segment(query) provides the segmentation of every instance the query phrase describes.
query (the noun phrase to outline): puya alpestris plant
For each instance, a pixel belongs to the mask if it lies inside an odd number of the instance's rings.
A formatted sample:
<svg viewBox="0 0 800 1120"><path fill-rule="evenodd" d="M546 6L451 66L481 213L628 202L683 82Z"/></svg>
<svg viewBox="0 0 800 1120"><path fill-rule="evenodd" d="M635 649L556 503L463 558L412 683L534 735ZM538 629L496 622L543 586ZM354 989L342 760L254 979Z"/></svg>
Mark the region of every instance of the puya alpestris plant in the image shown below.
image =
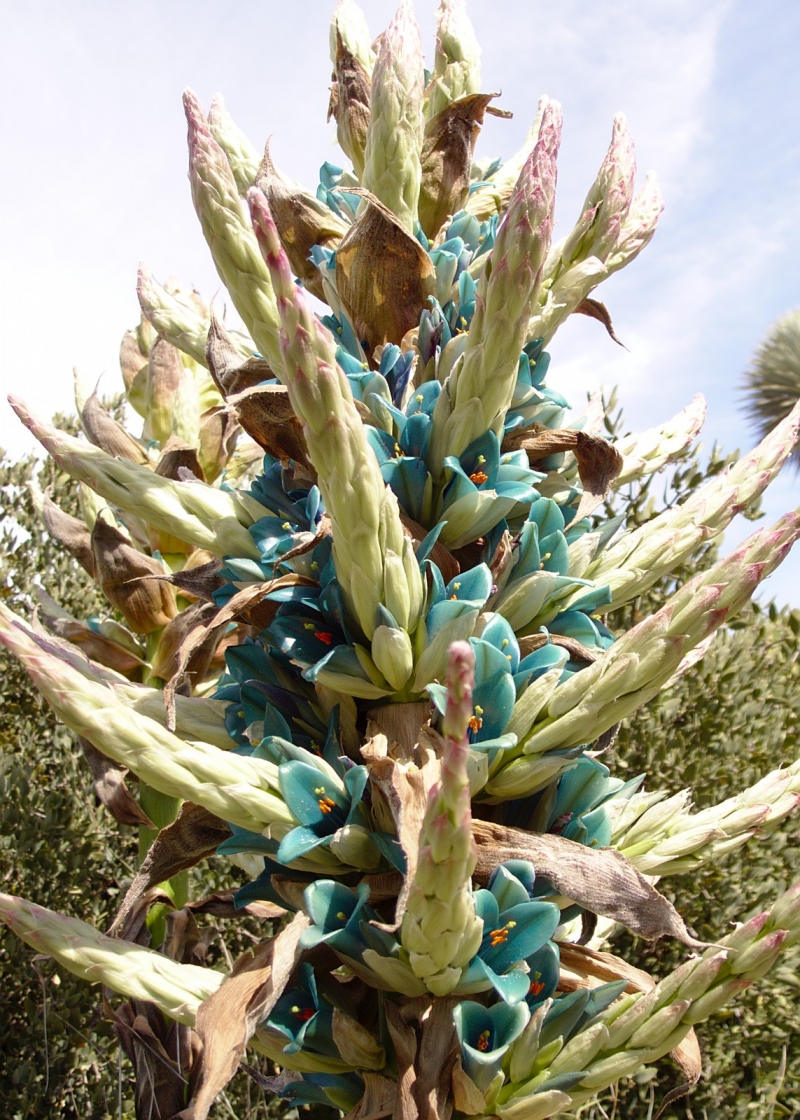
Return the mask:
<svg viewBox="0 0 800 1120"><path fill-rule="evenodd" d="M0 639L20 659L58 716L109 762L139 776L143 809L161 830L146 854L110 936L23 900L2 895L1 917L32 946L200 1036L204 1059L186 1042L161 1114L203 1117L250 1044L281 1067L269 1087L291 1099L377 1115L553 1117L670 1051L692 1081L700 1072L692 1027L760 977L800 935L797 889L712 947L697 942L651 877L696 868L791 812L800 798L794 767L704 813L612 775L599 757L620 721L657 694L749 599L800 534L800 512L791 513L673 592L653 615L616 635L602 621L702 549L763 492L793 450L800 422L797 409L753 451L658 518L629 531L601 511L612 487L659 470L689 447L703 420L700 400L657 430L615 444L603 437L599 397L578 420L548 380L547 343L571 313L587 313L613 328L593 289L638 254L654 234L662 203L653 175L636 194L634 148L623 116L615 118L610 146L573 231L552 243L561 107L544 97L526 146L506 163L475 160L474 144L494 96L482 92L477 46L462 3L442 0L432 72L427 74L413 9L405 1L374 49L359 8L342 0L331 23L332 115L352 172L324 163L316 193L301 189L253 150L217 100L207 116L193 93L186 92L192 198L215 264L245 329L232 332L194 292L139 274L143 321L122 345L127 397L144 422L141 438L126 433L91 396L79 401L86 440L70 437L11 403L59 466L85 485L85 522L66 518L42 496L41 511L52 533L79 558L124 620L86 623L105 642L85 658L80 619L63 626L52 604L32 624L1 610ZM235 906L294 918L229 977L186 961L187 938L164 938L163 911L185 904L177 874L215 850L253 871ZM674 936L697 954L658 982L599 948L614 922L646 937ZM150 947L132 943L151 902ZM305 290L328 304L318 316Z"/></svg>

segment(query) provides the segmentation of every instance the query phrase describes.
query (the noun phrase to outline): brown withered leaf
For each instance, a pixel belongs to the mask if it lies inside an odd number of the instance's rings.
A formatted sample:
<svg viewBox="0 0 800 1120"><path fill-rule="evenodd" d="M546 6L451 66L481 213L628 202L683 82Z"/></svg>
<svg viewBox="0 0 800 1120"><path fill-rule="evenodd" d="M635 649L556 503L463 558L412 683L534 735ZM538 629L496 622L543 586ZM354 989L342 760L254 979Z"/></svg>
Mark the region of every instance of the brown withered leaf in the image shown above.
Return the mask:
<svg viewBox="0 0 800 1120"><path fill-rule="evenodd" d="M208 602L213 602L213 592L223 586L225 581L220 575L224 563L216 558L204 564L185 568L178 572L163 576L164 580L176 587L179 591Z"/></svg>
<svg viewBox="0 0 800 1120"><path fill-rule="evenodd" d="M700 1045L693 1027L679 1045L670 1052L670 1056L680 1068L687 1079L685 1083L671 1090L664 1098L654 1120L664 1116L665 1111L670 1104L688 1094L697 1083L702 1073L702 1057Z"/></svg>
<svg viewBox="0 0 800 1120"><path fill-rule="evenodd" d="M327 513L322 515L317 525L315 534L312 538L304 543L300 543L285 553L281 554L281 561L284 562L290 559L306 554L311 551L326 538L332 535L332 520Z"/></svg>
<svg viewBox="0 0 800 1120"><path fill-rule="evenodd" d="M45 494L42 503L41 516L48 534L66 549L91 577L95 577L95 566L91 546L91 535L84 522L66 513Z"/></svg>
<svg viewBox="0 0 800 1120"><path fill-rule="evenodd" d="M461 572L461 568L451 551L437 540L430 553L430 558L439 568L445 583L447 583ZM427 534L427 530L401 511L400 516L405 535L414 541L417 546Z"/></svg>
<svg viewBox="0 0 800 1120"><path fill-rule="evenodd" d="M130 886L109 930L111 932L122 924L137 902L152 887L169 879L180 871L190 868L214 853L219 844L232 834L229 826L204 808L191 802L184 802L175 821L161 830L149 850Z"/></svg>
<svg viewBox="0 0 800 1120"><path fill-rule="evenodd" d="M349 227L314 195L291 183L278 171L272 159L268 142L255 181L255 186L265 194L276 225L280 239L293 271L307 289L318 298L326 302L321 274L310 258L311 249L315 246L334 249L339 243Z"/></svg>
<svg viewBox="0 0 800 1120"><path fill-rule="evenodd" d="M208 626L219 610L215 604L206 602L197 602L192 604L171 620L162 633L151 669L151 674L167 682L177 673L183 673L193 687L206 676L218 641L222 634L219 627ZM191 649L186 647L191 640Z"/></svg>
<svg viewBox="0 0 800 1120"><path fill-rule="evenodd" d="M592 849L560 836L515 829L475 819L473 823L473 835L476 841L478 859L474 878L484 883L498 864L510 859L528 859L537 867L537 874L551 883L557 892L596 914L618 921L634 932L649 940L670 935L693 948L704 948L705 944L692 937L674 906L617 850L610 848Z"/></svg>
<svg viewBox="0 0 800 1120"><path fill-rule="evenodd" d="M135 1114L138 1120L170 1120L183 1105L199 1058L199 1041L190 1028L165 1018L153 1003L138 1000L125 1003L116 1011L104 995L104 1013L113 1024L121 1047L133 1065L135 1081Z"/></svg>
<svg viewBox="0 0 800 1120"><path fill-rule="evenodd" d="M415 1064L416 1076L412 1091L418 1108L419 1120L448 1120L454 1106L450 1094L451 1076L460 1050L453 1019L453 1008L458 1001L458 997L442 997L434 1000L428 1012L421 1021L421 1037Z"/></svg>
<svg viewBox="0 0 800 1120"><path fill-rule="evenodd" d="M175 399L185 378L190 375L183 364L180 351L164 339L159 337L152 348L148 358L147 392L148 420L152 437L160 443L165 443L171 433L172 412Z"/></svg>
<svg viewBox="0 0 800 1120"><path fill-rule="evenodd" d="M427 700L394 704L385 704L372 708L367 714L372 724L367 735L372 736L377 731L385 735L388 742L386 752L393 758L403 761L414 761L423 766L427 760L427 754L418 755L417 747L422 729L429 724L431 716L431 703ZM368 752L375 758L374 752Z"/></svg>
<svg viewBox="0 0 800 1120"><path fill-rule="evenodd" d="M156 827L125 785L126 768L119 765L105 756L87 740L79 737L78 741L92 775L94 791L100 802L106 807L117 822L130 825L142 825L152 829Z"/></svg>
<svg viewBox="0 0 800 1120"><path fill-rule="evenodd" d="M387 1026L394 1045L398 1068L398 1081L393 1120L450 1120L453 1104L450 1094L452 1076L458 1058L459 1048L452 1015L453 1007L458 1001L457 997L430 998L430 996L403 1000L399 1006L387 1001L385 1007Z"/></svg>
<svg viewBox="0 0 800 1120"><path fill-rule="evenodd" d="M632 993L637 991L646 992L652 990L656 983L649 973L633 966L624 960L611 954L593 950L586 946L565 942L559 944L561 970L558 991L568 992L582 988L591 988L622 979L627 981L626 992Z"/></svg>
<svg viewBox="0 0 800 1120"><path fill-rule="evenodd" d="M460 1056L458 1056L453 1069L451 1077L454 1107L466 1116L482 1114L485 1110L485 1100L484 1095L463 1069Z"/></svg>
<svg viewBox="0 0 800 1120"><path fill-rule="evenodd" d="M524 449L533 468L541 461L554 454L569 451L573 453L577 461L583 492L576 514L576 520L589 515L600 505L608 493L614 480L622 470L623 458L613 445L601 437L570 429L544 430L535 434L523 429L508 433L503 440L503 451Z"/></svg>
<svg viewBox="0 0 800 1120"><path fill-rule="evenodd" d="M148 357L141 349L136 331L128 330L124 334L120 348L119 360L121 372L126 391L130 391L133 385L134 379L147 367Z"/></svg>
<svg viewBox="0 0 800 1120"><path fill-rule="evenodd" d="M416 1059L418 1044L417 1034L403 1016L401 1009L390 1000L385 1000L384 1005L387 1026L394 1048L398 1071L396 1094L392 1120L417 1120L418 1111L413 1095L413 1088L416 1078L414 1064Z"/></svg>
<svg viewBox="0 0 800 1120"><path fill-rule="evenodd" d="M300 958L299 938L309 924L309 919L300 912L276 937L238 960L232 973L215 993L200 1005L195 1029L202 1042L202 1068L198 1083L188 1106L175 1116L175 1120L205 1120L216 1097L235 1074L246 1046L260 1022L268 1016L282 993L292 971Z"/></svg>
<svg viewBox="0 0 800 1120"><path fill-rule="evenodd" d="M438 779L440 772L440 763L432 750L408 752L404 749L396 752L410 761L405 763L383 753L386 744L376 742L377 737L371 737L362 749L374 797L380 795L394 822L394 830L406 856L406 872L397 898L393 923L375 923L380 928L392 932L399 928L416 871L419 851L419 840L426 811L429 791ZM373 722L368 725L368 734L374 736L378 726ZM397 746L398 740L387 735L390 743ZM426 719L431 714L426 702ZM388 705L384 708L399 707L403 705ZM419 709L422 705L406 705ZM374 744L379 746L377 750L371 749ZM376 709L378 714L385 709Z"/></svg>
<svg viewBox="0 0 800 1120"><path fill-rule="evenodd" d="M184 908L194 913L205 914L222 918L233 918L245 914L265 920L274 920L286 915L286 910L271 902L263 901L254 901L238 909L234 904L233 898L235 892L231 890L222 890L214 893L202 899L188 902Z"/></svg>
<svg viewBox="0 0 800 1120"><path fill-rule="evenodd" d="M328 115L328 121L333 117L336 121L338 143L352 162L356 176L360 182L364 169L364 155L371 114L370 108L371 88L370 76L363 65L346 46L337 27L336 32L337 45Z"/></svg>
<svg viewBox="0 0 800 1120"><path fill-rule="evenodd" d="M144 662L119 644L94 631L87 625L75 619L53 615L46 608L39 612L39 618L48 632L77 646L86 657L103 665L125 676L131 677L141 669Z"/></svg>
<svg viewBox="0 0 800 1120"><path fill-rule="evenodd" d="M196 449L183 441L173 434L168 439L162 449L155 471L159 476L178 481L181 477L179 470L188 470L203 483L207 480L200 462Z"/></svg>
<svg viewBox="0 0 800 1120"><path fill-rule="evenodd" d="M206 648L206 642L210 646L212 654L228 623L234 619L254 625L260 630L267 626L273 619L279 604L265 599L269 592L285 586L314 586L314 581L295 573L288 573L275 579L255 584L249 584L234 594L222 608L214 607L194 628L189 630L179 647L177 665L164 687L164 701L167 714L167 729L174 731L176 724L175 695L189 684L187 676L191 660L199 650Z"/></svg>
<svg viewBox="0 0 800 1120"><path fill-rule="evenodd" d="M313 472L301 423L292 408L286 387L279 385L260 385L250 387L229 396L228 403L233 408L239 424L256 443L269 454L283 462L293 460L299 463L309 472Z"/></svg>
<svg viewBox="0 0 800 1120"><path fill-rule="evenodd" d="M366 1072L362 1074L364 1085L364 1093L356 1106L345 1116L343 1120L380 1120L393 1114L397 1092L397 1082L376 1073Z"/></svg>
<svg viewBox="0 0 800 1120"><path fill-rule="evenodd" d="M612 340L623 348L628 349L617 336L614 330L610 314L606 306L600 301L590 297L585 297L577 306L574 313L581 314L599 321L605 328Z"/></svg>
<svg viewBox="0 0 800 1120"><path fill-rule="evenodd" d="M386 1052L372 1033L354 1017L347 1014L338 1007L334 1007L332 1021L332 1032L342 1059L355 1068L378 1070L386 1065Z"/></svg>
<svg viewBox="0 0 800 1120"><path fill-rule="evenodd" d="M164 574L163 566L156 560L133 547L123 533L101 515L96 520L91 536L97 582L109 602L123 614L129 627L136 633L147 634L165 626L177 613L174 593L169 585L162 581L144 577L160 576Z"/></svg>
<svg viewBox="0 0 800 1120"><path fill-rule="evenodd" d="M435 271L429 255L389 209L369 192L349 187L347 192L360 195L364 201L364 209L343 238L336 253L336 286L344 308L369 357L380 343L392 342L399 345L407 331L417 324L428 299L435 291Z"/></svg>
<svg viewBox="0 0 800 1120"><path fill-rule="evenodd" d="M224 398L274 377L274 373L269 365L262 357L254 356L243 361L241 351L212 309L206 347L206 354L209 370L217 387Z"/></svg>
<svg viewBox="0 0 800 1120"><path fill-rule="evenodd" d="M205 477L210 480L216 479L235 449L240 432L240 427L234 415L226 408L219 407L208 410L201 418L199 434L199 461Z"/></svg>
<svg viewBox="0 0 800 1120"><path fill-rule="evenodd" d="M571 660L582 661L590 663L597 660L597 655L575 639L559 635L534 634L525 636L519 640L520 648L520 656L524 657L549 643L567 649Z"/></svg>
<svg viewBox="0 0 800 1120"><path fill-rule="evenodd" d="M418 212L420 224L429 240L433 240L448 217L461 209L469 193L471 170L475 145L489 103L498 94L470 94L451 103L427 123L421 157L421 182Z"/></svg>
<svg viewBox="0 0 800 1120"><path fill-rule="evenodd" d="M492 574L494 584L501 590L505 586L515 559L512 534L505 529L496 548L490 564L490 570Z"/></svg>
<svg viewBox="0 0 800 1120"><path fill-rule="evenodd" d="M81 411L81 423L88 440L112 456L130 460L143 465L150 461L143 446L128 433L110 414L102 405L95 391L87 399Z"/></svg>

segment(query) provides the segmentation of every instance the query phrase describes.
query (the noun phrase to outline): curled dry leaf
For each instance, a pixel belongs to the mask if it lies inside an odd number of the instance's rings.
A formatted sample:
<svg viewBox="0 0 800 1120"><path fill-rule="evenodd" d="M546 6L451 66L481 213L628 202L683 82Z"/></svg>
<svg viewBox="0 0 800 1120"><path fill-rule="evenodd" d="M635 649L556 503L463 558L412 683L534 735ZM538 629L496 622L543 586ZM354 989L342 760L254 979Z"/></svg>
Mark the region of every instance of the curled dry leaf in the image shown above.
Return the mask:
<svg viewBox="0 0 800 1120"><path fill-rule="evenodd" d="M212 310L206 346L206 354L209 370L217 387L224 398L248 388L259 384L275 376L271 368L263 358L257 355L243 359L241 349Z"/></svg>
<svg viewBox="0 0 800 1120"><path fill-rule="evenodd" d="M179 350L163 339L158 339L150 351L147 378L147 412L151 437L163 445L171 435L174 405L185 378L191 376L185 368Z"/></svg>
<svg viewBox="0 0 800 1120"><path fill-rule="evenodd" d="M390 342L399 345L407 331L416 326L429 297L435 293L435 271L429 255L389 209L367 191L348 188L349 193L360 195L364 201L363 210L343 238L336 253L336 285L343 306L368 356L380 344Z"/></svg>
<svg viewBox="0 0 800 1120"><path fill-rule="evenodd" d="M373 719L368 728L371 737L362 749L374 798L381 798L381 804L374 807L376 813L387 810L406 858L406 872L397 898L393 923L375 923L381 928L392 932L399 928L417 868L420 836L427 806L429 792L440 776L440 763L433 750L408 747L409 738L417 742L421 719L429 720L431 706L427 703L387 705L372 712ZM384 725L378 724L374 717L380 718L385 712ZM400 708L406 711L399 714L391 710ZM404 718L406 727L399 725Z"/></svg>
<svg viewBox="0 0 800 1120"><path fill-rule="evenodd" d="M184 1104L187 1089L197 1072L199 1055L199 1041L190 1028L164 1017L155 1004L139 1000L127 1002L115 1010L104 996L104 1013L113 1024L121 1047L133 1065L135 1081L135 1108L137 1117L146 1117L150 1120L170 1120Z"/></svg>
<svg viewBox="0 0 800 1120"><path fill-rule="evenodd" d="M144 894L159 883L165 882L180 871L190 868L214 853L219 845L232 834L229 826L204 808L189 802L184 802L175 821L160 831L127 891L122 904L109 929L109 933L121 926Z"/></svg>
<svg viewBox="0 0 800 1120"><path fill-rule="evenodd" d="M95 631L86 624L68 616L54 615L46 608L39 612L39 619L48 632L78 647L85 656L129 678L139 671L144 664L143 660L116 642Z"/></svg>
<svg viewBox="0 0 800 1120"><path fill-rule="evenodd" d="M648 973L629 964L622 959L611 954L590 949L588 946L578 945L568 942L560 942L559 951L561 964L558 991L568 992L583 988L593 988L609 982L623 979L627 981L626 992L632 993L637 991L646 992L652 990L656 982Z"/></svg>
<svg viewBox="0 0 800 1120"><path fill-rule="evenodd" d="M181 471L188 471L200 481L205 482L206 478L196 449L172 434L163 447L155 470L156 474L176 481L182 479Z"/></svg>
<svg viewBox="0 0 800 1120"><path fill-rule="evenodd" d="M220 627L207 627L217 613L214 603L196 602L179 613L167 626L162 633L150 673L166 681L180 672L191 686L195 686L207 675L218 641L222 634ZM187 654L186 646L191 639L192 645Z"/></svg>
<svg viewBox="0 0 800 1120"><path fill-rule="evenodd" d="M234 415L227 408L217 407L207 411L201 418L198 440L199 461L202 472L208 480L216 479L234 451L241 431ZM186 481L186 475L180 476Z"/></svg>
<svg viewBox="0 0 800 1120"><path fill-rule="evenodd" d="M284 462L292 460L300 464L315 478L301 423L292 409L287 388L279 385L256 385L229 396L228 403L233 409L240 425L255 442L270 455Z"/></svg>
<svg viewBox="0 0 800 1120"><path fill-rule="evenodd" d="M377 1073L365 1072L363 1076L364 1086L364 1093L355 1108L345 1116L343 1120L380 1120L393 1114L397 1095L397 1082Z"/></svg>
<svg viewBox="0 0 800 1120"><path fill-rule="evenodd" d="M571 660L582 661L590 663L597 660L597 655L577 640L564 636L552 634L535 634L522 637L519 641L520 649L520 656L524 657L549 643L558 646L567 650Z"/></svg>
<svg viewBox="0 0 800 1120"><path fill-rule="evenodd" d="M230 890L216 892L203 899L187 902L183 908L197 914L207 914L211 916L223 918L233 918L245 914L265 920L274 920L286 915L286 910L272 902L262 901L255 901L240 907L236 907L233 900L235 892Z"/></svg>
<svg viewBox="0 0 800 1120"><path fill-rule="evenodd" d="M92 531L91 540L97 580L103 593L112 605L123 613L129 627L136 633L147 634L165 626L177 613L174 592L168 583L148 577L164 575L163 565L133 547L121 531L103 516L98 516Z"/></svg>
<svg viewBox="0 0 800 1120"><path fill-rule="evenodd" d="M125 782L126 768L107 758L88 741L80 737L78 741L92 775L94 791L99 800L109 811L118 823L130 825L142 825L153 830L155 826L128 789Z"/></svg>
<svg viewBox="0 0 800 1120"><path fill-rule="evenodd" d="M288 181L276 168L272 160L268 142L254 183L265 195L274 219L282 245L288 257L293 271L307 289L319 299L325 300L321 277L317 268L309 258L312 247L335 248L349 228L328 207L313 195Z"/></svg>
<svg viewBox="0 0 800 1120"><path fill-rule="evenodd" d="M110 455L130 460L143 465L149 462L146 451L139 442L129 435L123 426L116 421L102 405L95 391L87 399L81 411L81 423L88 440Z"/></svg>
<svg viewBox="0 0 800 1120"><path fill-rule="evenodd" d="M577 461L583 492L575 517L576 521L591 514L602 502L622 469L623 459L618 450L602 437L570 429L542 430L535 434L523 429L508 433L503 441L503 451L525 449L532 467L553 454L569 451L573 453Z"/></svg>
<svg viewBox="0 0 800 1120"><path fill-rule="evenodd" d="M471 170L475 145L489 103L498 94L471 94L451 103L427 123L421 157L421 182L418 212L420 224L428 240L433 240L448 217L461 209L469 193Z"/></svg>
<svg viewBox="0 0 800 1120"><path fill-rule="evenodd" d="M140 376L140 381L146 378L146 372L148 360L148 356L141 348L136 330L127 330L124 335L121 343L119 359L121 372L126 391L130 394L136 378Z"/></svg>
<svg viewBox="0 0 800 1120"><path fill-rule="evenodd" d="M576 308L574 313L581 314L599 321L605 328L611 339L619 345L626 349L625 345L617 336L614 330L610 314L606 306L600 301L590 297L585 297Z"/></svg>
<svg viewBox="0 0 800 1120"><path fill-rule="evenodd" d="M84 522L66 513L50 499L49 495L43 495L41 503L41 516L48 534L66 549L91 577L95 577L95 567L91 544L91 535Z"/></svg>
<svg viewBox="0 0 800 1120"><path fill-rule="evenodd" d="M176 665L164 688L164 701L167 714L167 728L174 732L176 724L175 698L179 691L189 684L188 676L193 657L202 656L199 651L210 651L209 662L213 657L217 644L224 635L228 623L235 619L263 629L273 620L279 604L265 598L270 592L286 586L314 586L313 581L295 573L288 573L275 579L256 584L249 584L233 595L223 607L219 608L212 604L203 604L211 609L195 614L195 625L185 633L176 653Z"/></svg>
<svg viewBox="0 0 800 1120"><path fill-rule="evenodd" d="M202 1070L188 1107L176 1115L174 1120L205 1120L216 1097L234 1075L247 1044L279 999L300 956L299 940L310 920L300 912L276 937L238 960L232 973L215 993L200 1005L197 1016L196 1031L202 1042Z"/></svg>
<svg viewBox="0 0 800 1120"><path fill-rule="evenodd" d="M498 864L510 859L531 860L541 877L548 880L557 892L594 913L615 920L647 939L670 936L693 948L707 947L691 935L674 906L619 852L613 848L592 849L560 836L525 831L474 819L473 834L477 844L478 860L474 878L484 883Z"/></svg>
<svg viewBox="0 0 800 1120"><path fill-rule="evenodd" d="M205 563L192 567L186 567L181 571L159 577L178 589L181 593L213 603L213 592L223 586L225 581L220 574L223 564L219 559L215 558Z"/></svg>
<svg viewBox="0 0 800 1120"><path fill-rule="evenodd" d="M454 1103L450 1098L451 1080L458 1060L459 1048L453 1020L453 1008L458 1001L457 997L430 998L419 997L403 1000L399 1006L386 1000L385 1009L387 1026L395 1048L398 1070L397 1093L393 1120L450 1120Z"/></svg>
<svg viewBox="0 0 800 1120"><path fill-rule="evenodd" d="M467 1116L482 1114L485 1110L486 1104L484 1095L463 1069L460 1055L455 1062L451 1077L454 1107L460 1112Z"/></svg>

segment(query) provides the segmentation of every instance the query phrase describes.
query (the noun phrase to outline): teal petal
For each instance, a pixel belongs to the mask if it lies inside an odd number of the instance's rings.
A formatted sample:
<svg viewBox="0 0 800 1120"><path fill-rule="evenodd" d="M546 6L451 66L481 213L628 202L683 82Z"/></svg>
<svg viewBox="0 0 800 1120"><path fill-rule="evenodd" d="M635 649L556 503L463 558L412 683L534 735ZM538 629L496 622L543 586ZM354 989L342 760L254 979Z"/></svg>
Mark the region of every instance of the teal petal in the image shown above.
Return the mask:
<svg viewBox="0 0 800 1120"><path fill-rule="evenodd" d="M281 765L278 772L280 785L285 802L301 825L324 825L326 835L342 825L351 804L346 793L316 767L299 761L291 761Z"/></svg>
<svg viewBox="0 0 800 1120"><path fill-rule="evenodd" d="M310 827L298 827L289 832L281 841L275 858L282 864L288 865L299 859L321 845L330 842L330 834L321 835Z"/></svg>

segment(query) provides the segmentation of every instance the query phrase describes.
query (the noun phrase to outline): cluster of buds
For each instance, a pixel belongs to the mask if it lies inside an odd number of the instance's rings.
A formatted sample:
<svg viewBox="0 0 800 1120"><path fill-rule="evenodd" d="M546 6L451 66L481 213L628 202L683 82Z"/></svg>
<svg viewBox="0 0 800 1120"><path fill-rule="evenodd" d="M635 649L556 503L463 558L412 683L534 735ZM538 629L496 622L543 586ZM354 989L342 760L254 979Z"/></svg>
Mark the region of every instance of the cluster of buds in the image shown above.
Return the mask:
<svg viewBox="0 0 800 1120"><path fill-rule="evenodd" d="M127 399L143 426L134 436L78 385L82 438L72 438L11 403L60 468L82 484L84 520L68 516L37 490L33 496L47 528L96 582L109 602L109 617L85 622L66 615L45 592L31 622L0 608L0 642L19 658L58 717L81 738L88 756L137 777L142 861L110 936L19 899L0 896L0 916L25 941L82 975L198 1031L208 1063L190 1106L196 1120L233 1070L216 1035L236 1020L238 1052L250 1043L284 1069L272 1086L291 1100L394 1115L553 1117L671 1051L694 1073L692 1027L761 976L800 935L799 889L659 982L598 951L579 944L577 926L675 938L702 950L652 877L694 870L775 825L800 803L800 762L722 804L693 815L688 792L671 796L613 777L591 746L672 680L747 601L800 535L800 512L791 513L672 594L660 610L621 635L608 629L605 616L675 570L769 486L797 443L800 407L738 463L644 526L625 532L601 513L612 489L655 472L687 451L704 419L702 397L662 426L612 444L596 399L578 419L549 380L548 340L573 311L611 322L591 293L600 281L632 260L654 234L662 201L653 175L636 194L634 147L622 116L574 231L552 244L561 107L544 97L526 144L508 162L475 159L476 137L496 95L481 92L479 50L462 0L441 0L431 73L409 0L374 44L355 0L340 0L331 25L332 118L352 171L325 162L315 192L299 187L248 143L218 97L207 116L194 93L185 94L192 199L215 265L245 328L229 330L197 292L139 269L140 325L125 336L120 357ZM176 908L187 902L180 874L215 850L251 874L234 903L256 916L296 916L231 977L167 957L163 921L151 910L149 949L132 941L131 922L161 881ZM307 292L328 306L318 315Z"/></svg>

